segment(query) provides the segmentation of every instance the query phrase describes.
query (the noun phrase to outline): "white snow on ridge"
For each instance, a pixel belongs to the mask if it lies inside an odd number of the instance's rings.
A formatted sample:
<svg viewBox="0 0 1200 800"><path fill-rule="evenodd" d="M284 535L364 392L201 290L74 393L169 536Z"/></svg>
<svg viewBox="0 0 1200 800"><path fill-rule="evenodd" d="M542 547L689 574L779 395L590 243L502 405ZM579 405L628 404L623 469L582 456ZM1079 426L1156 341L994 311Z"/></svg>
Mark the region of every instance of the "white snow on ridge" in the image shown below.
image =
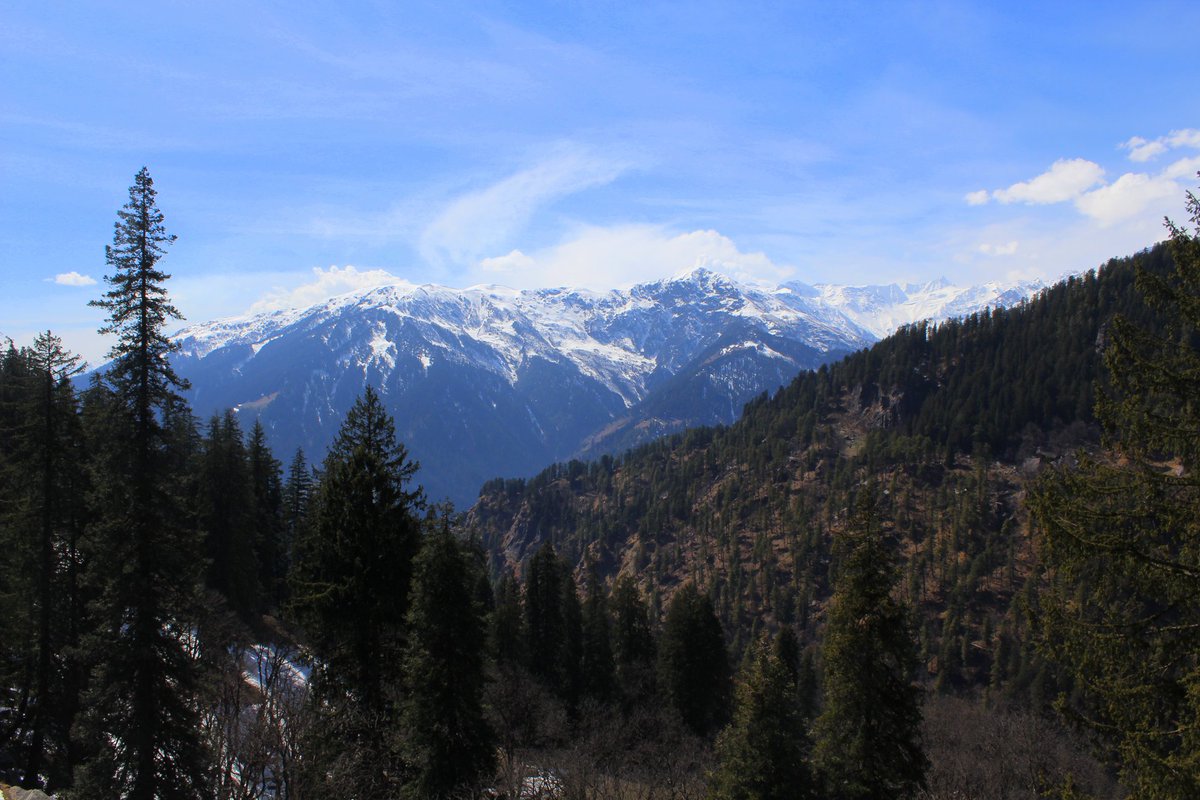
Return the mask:
<svg viewBox="0 0 1200 800"><path fill-rule="evenodd" d="M245 359L253 359L266 344L289 334L315 331L340 363L372 364L388 374L408 355L426 371L434 360L478 365L514 384L531 358L569 362L632 405L644 396L646 381L655 370L679 357L678 346L697 346L722 325L735 324L806 344L822 352L862 347L904 325L924 319L939 320L998 305L1012 304L1042 288L1041 283L955 287L943 279L922 285L842 286L789 283L771 290L738 283L702 268L672 278L603 293L564 288L525 291L484 284L463 289L403 283L347 293L305 308L271 311L189 326L174 336L184 356L201 359L224 347L245 347ZM791 359L749 338L733 349L753 348L764 356Z"/></svg>

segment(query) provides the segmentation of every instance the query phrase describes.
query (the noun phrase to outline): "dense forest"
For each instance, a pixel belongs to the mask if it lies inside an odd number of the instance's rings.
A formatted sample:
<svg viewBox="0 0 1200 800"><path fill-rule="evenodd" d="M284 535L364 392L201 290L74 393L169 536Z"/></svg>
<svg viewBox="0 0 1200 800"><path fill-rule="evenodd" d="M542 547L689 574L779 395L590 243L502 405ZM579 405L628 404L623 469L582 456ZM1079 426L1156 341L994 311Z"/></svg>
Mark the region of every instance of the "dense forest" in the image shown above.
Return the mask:
<svg viewBox="0 0 1200 800"><path fill-rule="evenodd" d="M76 797L138 798L822 798L1193 797L1200 788L1197 712L1196 405L1200 390L1200 235L1171 226L1171 242L1055 286L1023 305L936 325L919 324L750 404L734 426L685 432L618 457L555 466L533 479L492 481L466 516L430 502L381 398L369 388L349 412L330 451L313 465L298 451L284 469L259 425L232 412L197 421L181 398L165 327L178 316L158 265L173 242L144 168L118 215L103 296L112 361L81 384L86 367L49 331L0 359L0 782Z"/></svg>

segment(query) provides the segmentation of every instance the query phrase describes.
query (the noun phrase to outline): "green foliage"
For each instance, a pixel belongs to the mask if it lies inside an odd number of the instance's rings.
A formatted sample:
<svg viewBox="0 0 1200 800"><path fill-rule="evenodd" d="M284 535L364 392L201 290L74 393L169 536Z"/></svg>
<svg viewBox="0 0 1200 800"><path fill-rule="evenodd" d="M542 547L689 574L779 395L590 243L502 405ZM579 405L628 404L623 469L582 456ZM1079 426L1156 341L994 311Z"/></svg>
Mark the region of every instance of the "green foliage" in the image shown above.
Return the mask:
<svg viewBox="0 0 1200 800"><path fill-rule="evenodd" d="M563 670L566 660L566 622L563 611L563 599L565 587L569 582L572 592L575 585L566 579L562 565L552 545L547 541L530 560L524 590L525 627L528 638L528 654L530 671L548 686L560 692L567 681Z"/></svg>
<svg viewBox="0 0 1200 800"><path fill-rule="evenodd" d="M246 618L261 607L255 545L256 526L253 511L254 496L242 433L234 412L228 409L222 417L214 416L209 422L208 433L202 444L198 472L198 521L205 538L208 565L207 584L225 598L235 612Z"/></svg>
<svg viewBox="0 0 1200 800"><path fill-rule="evenodd" d="M40 775L47 775L52 788L70 781L69 731L78 708L79 668L67 651L78 644L78 622L82 612L78 578L80 564L79 543L86 522L83 436L71 380L84 370L77 357L64 350L59 339L48 331L38 335L32 347L18 351L10 346L0 369L0 479L6 487L0 494L0 558L6 586L0 593L0 685L17 693L7 705L20 711L0 729L0 750L11 742L20 752L19 761L27 786L40 785Z"/></svg>
<svg viewBox="0 0 1200 800"><path fill-rule="evenodd" d="M736 690L734 718L718 739L716 749L717 766L710 778L709 797L715 800L788 800L813 796L813 782L808 760L808 741L805 722L797 702L793 669L780 657L777 647L764 636L751 648Z"/></svg>
<svg viewBox="0 0 1200 800"><path fill-rule="evenodd" d="M1150 307L1164 317L1166 325L1149 327L1123 315L1112 322L1105 352L1109 388L1096 403L1110 452L1044 475L1034 490L1031 506L1043 532L1042 556L1049 587L1040 600L1040 644L1044 653L1075 677L1078 693L1068 710L1092 724L1114 747L1127 784L1139 798L1182 798L1200 795L1200 565L1200 437L1200 235L1169 224L1176 272L1167 277L1139 269L1137 283ZM1189 192L1188 203L1193 222L1200 226L1200 202Z"/></svg>
<svg viewBox="0 0 1200 800"><path fill-rule="evenodd" d="M442 519L426 536L414 565L413 587L408 617L408 643L403 660L408 689L402 711L406 758L413 774L405 787L405 796L431 800L460 797L469 791L474 797L491 773L494 761L493 735L483 715L485 631L483 611L473 596L477 572L470 556L453 537L448 522Z"/></svg>
<svg viewBox="0 0 1200 800"><path fill-rule="evenodd" d="M679 589L673 596L665 617L658 647L658 685L664 700L677 711L688 726L699 735L707 735L719 729L728 719L730 671L722 630L709 599L697 591L694 585L688 584Z"/></svg>
<svg viewBox="0 0 1200 800"><path fill-rule="evenodd" d="M527 662L526 641L521 601L521 586L511 573L504 574L495 593L495 603L490 619L490 649L496 662L503 664L523 665Z"/></svg>
<svg viewBox="0 0 1200 800"><path fill-rule="evenodd" d="M266 432L260 421L256 419L246 447L250 484L253 498L250 515L252 520L254 559L258 567L257 584L264 607L274 608L285 598L288 567L288 541L284 518L283 489L280 476L281 464L274 457L267 443Z"/></svg>
<svg viewBox="0 0 1200 800"><path fill-rule="evenodd" d="M105 381L111 389L97 388L92 397L94 508L97 520L84 542L88 567L86 579L94 595L89 632L82 645L93 668L81 728L82 760L76 772L75 797L194 798L206 796L208 755L200 739L197 699L199 676L195 637L201 558L200 539L188 521L181 492L193 424L177 392L182 385L166 359L173 348L163 326L178 315L163 285L168 276L155 267L173 236L166 235L149 172L144 168L136 175L128 203L119 211L113 243L105 252L113 273L105 278L111 288L96 304L110 313L103 331L117 335Z"/></svg>
<svg viewBox="0 0 1200 800"><path fill-rule="evenodd" d="M654 690L654 673L657 654L646 605L639 592L635 581L627 574L617 579L612 592L611 604L613 615L613 652L618 684L623 698L630 702L638 702L649 696Z"/></svg>
<svg viewBox="0 0 1200 800"><path fill-rule="evenodd" d="M927 762L920 741L922 688L916 683L916 652L908 610L892 597L897 575L894 548L880 528L873 495L868 488L861 494L852 531L844 535L843 546L848 549L838 574L835 593L830 604L823 648L824 672L824 707L814 726L815 761L828 796L842 800L881 800L914 796L923 786Z"/></svg>
<svg viewBox="0 0 1200 800"><path fill-rule="evenodd" d="M318 665L313 676L313 693L322 722L315 734L324 740L314 745L320 753L313 768L335 786L344 781L360 797L392 797L402 768L395 735L398 710L397 689L403 684L402 661L413 558L417 549L420 494L405 487L416 468L395 438L394 423L384 410L378 394L369 388L351 409L328 455L312 513L313 521L296 543L291 583L293 613L303 626Z"/></svg>
<svg viewBox="0 0 1200 800"><path fill-rule="evenodd" d="M581 689L584 696L603 704L612 700L615 692L615 665L612 649L612 629L607 600L600 582L593 574L587 586L587 596L583 608L581 662Z"/></svg>

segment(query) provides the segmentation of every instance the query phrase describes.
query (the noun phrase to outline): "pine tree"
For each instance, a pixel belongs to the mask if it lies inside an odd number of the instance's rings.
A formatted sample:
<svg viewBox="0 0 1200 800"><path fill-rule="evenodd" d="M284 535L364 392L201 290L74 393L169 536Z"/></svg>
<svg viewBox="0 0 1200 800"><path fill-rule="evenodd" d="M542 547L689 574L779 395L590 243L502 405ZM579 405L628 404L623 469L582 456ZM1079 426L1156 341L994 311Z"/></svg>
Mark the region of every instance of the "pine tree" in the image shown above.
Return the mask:
<svg viewBox="0 0 1200 800"><path fill-rule="evenodd" d="M290 578L293 611L303 627L318 664L313 676L313 693L321 723L315 726L313 766L319 781L360 798L393 797L403 774L397 734L406 615L419 527L416 514L423 503L420 490L406 488L417 468L395 436L394 421L384 410L378 394L370 387L350 410L327 457L310 524L295 545L295 560Z"/></svg>
<svg viewBox="0 0 1200 800"><path fill-rule="evenodd" d="M1040 552L1049 586L1039 599L1039 649L1073 678L1083 706L1070 711L1108 738L1119 758L1125 783L1138 798L1180 798L1200 796L1200 509L1200 248L1200 200L1188 192L1188 206L1195 234L1168 222L1175 273L1164 277L1139 268L1135 284L1157 318L1154 325L1140 324L1124 314L1113 319L1106 332L1107 388L1097 394L1097 415L1104 426L1106 451L1077 465L1048 472L1036 484L1030 504L1043 534Z"/></svg>
<svg viewBox="0 0 1200 800"><path fill-rule="evenodd" d="M717 767L710 779L709 797L715 800L790 800L813 796L813 783L808 761L808 744L805 723L797 703L793 673L768 638L764 637L752 647L737 687L733 720L718 738L716 749Z"/></svg>
<svg viewBox="0 0 1200 800"><path fill-rule="evenodd" d="M127 203L118 213L113 243L106 251L109 290L95 304L110 313L102 332L117 335L104 381L111 390L102 412L109 417L96 427L109 434L94 446L95 502L98 520L89 536L89 580L97 596L92 612L93 630L85 643L93 665L82 731L86 759L77 770L76 796L142 799L206 797L206 754L199 734L197 705L198 663L193 643L201 553L197 534L188 524L176 487L182 483L180 462L173 452L176 419L188 417L178 392L184 386L167 359L174 348L164 329L169 320L181 318L163 286L169 277L156 264L175 237L166 233L149 172L144 167L136 176Z"/></svg>
<svg viewBox="0 0 1200 800"><path fill-rule="evenodd" d="M916 650L907 609L892 596L897 579L896 557L879 524L873 491L869 488L861 490L852 527L840 544L847 549L830 603L824 642L824 708L814 726L814 759L828 796L842 800L882 800L914 796L923 787L927 761L920 742L922 688L915 682Z"/></svg>
<svg viewBox="0 0 1200 800"><path fill-rule="evenodd" d="M529 663L531 673L557 692L562 692L564 683L563 667L566 630L563 614L563 572L561 563L551 543L547 540L530 559L525 585L524 603Z"/></svg>
<svg viewBox="0 0 1200 800"><path fill-rule="evenodd" d="M70 782L68 729L79 703L75 664L64 651L75 642L78 593L74 578L79 566L78 541L84 526L83 442L75 393L70 381L83 370L78 358L64 350L59 339L48 331L37 336L32 347L17 350L11 343L0 361L0 574L6 575L0 595L0 696L14 691L15 695L0 702L11 710L0 725L0 749L15 759L27 786L38 786L44 774L53 788Z"/></svg>
<svg viewBox="0 0 1200 800"><path fill-rule="evenodd" d="M527 661L525 635L519 583L511 573L507 572L502 576L496 592L495 603L490 622L490 649L494 659L499 665L524 665Z"/></svg>
<svg viewBox="0 0 1200 800"><path fill-rule="evenodd" d="M494 762L493 736L482 712L485 630L482 609L473 597L476 573L468 555L452 535L447 520L434 520L414 564L413 586L408 617L408 641L404 661L408 682L402 717L406 738L405 754L413 774L405 788L404 796L431 800L478 795L479 787L489 778Z"/></svg>
<svg viewBox="0 0 1200 800"><path fill-rule="evenodd" d="M287 470L287 477L284 485L282 505L283 527L281 550L288 566L289 575L294 554L295 543L301 538L308 519L311 502L315 491L313 474L307 464L302 448L297 450ZM287 591L286 580L283 591Z"/></svg>
<svg viewBox="0 0 1200 800"><path fill-rule="evenodd" d="M653 634L650 626L648 609L639 592L636 583L630 575L622 575L614 585L611 601L613 617L613 655L616 667L616 677L623 699L630 704L638 702L650 696L654 690L656 650Z"/></svg>
<svg viewBox="0 0 1200 800"><path fill-rule="evenodd" d="M560 561L561 589L561 602L563 626L562 646L559 652L560 695L574 714L582 693L583 617L576 584L566 563Z"/></svg>
<svg viewBox="0 0 1200 800"><path fill-rule="evenodd" d="M603 587L598 577L593 573L589 580L588 594L583 607L581 671L581 684L582 694L600 703L606 703L611 700L615 691L615 663L613 657L611 623Z"/></svg>
<svg viewBox="0 0 1200 800"><path fill-rule="evenodd" d="M671 599L659 641L658 666L658 686L666 701L695 733L704 736L714 732L727 722L730 690L730 672L726 648L721 627L708 597L700 594L692 583L681 587Z"/></svg>
<svg viewBox="0 0 1200 800"><path fill-rule="evenodd" d="M30 573L37 577L31 597L36 613L37 639L33 712L30 728L31 740L25 767L25 785L35 786L42 771L48 745L60 758L51 771L57 784L69 779L70 764L64 763L68 748L69 727L78 705L77 688L69 678L75 667L64 659L67 648L77 644L70 615L80 610L71 604L75 591L73 579L79 564L78 547L84 516L81 501L83 486L81 442L76 397L70 381L86 369L79 357L64 350L60 339L48 331L36 338L30 354L32 384L27 418L31 424L25 431L26 477L30 491L30 509L36 516L36 562Z"/></svg>
<svg viewBox="0 0 1200 800"><path fill-rule="evenodd" d="M236 613L245 619L260 609L260 592L255 544L256 534L253 515L253 488L241 430L234 412L228 409L222 416L212 416L203 444L198 473L198 515L200 527L204 531L208 562L207 585L222 595Z"/></svg>
<svg viewBox="0 0 1200 800"><path fill-rule="evenodd" d="M286 553L283 508L283 488L281 484L281 465L274 457L266 441L266 431L257 418L250 434L246 449L253 500L251 515L255 558L259 571L257 579L260 594L268 607L273 607L283 600L288 565Z"/></svg>

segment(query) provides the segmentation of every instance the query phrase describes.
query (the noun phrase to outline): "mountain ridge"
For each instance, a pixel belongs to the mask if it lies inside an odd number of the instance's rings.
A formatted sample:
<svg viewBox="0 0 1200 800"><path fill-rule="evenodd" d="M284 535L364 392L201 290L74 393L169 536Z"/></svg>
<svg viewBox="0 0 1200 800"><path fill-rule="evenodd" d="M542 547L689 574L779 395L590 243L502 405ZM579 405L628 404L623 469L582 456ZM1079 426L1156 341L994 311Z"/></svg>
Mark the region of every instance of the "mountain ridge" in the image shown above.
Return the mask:
<svg viewBox="0 0 1200 800"><path fill-rule="evenodd" d="M461 289L404 282L350 292L301 308L277 309L188 326L177 333L176 369L194 385L188 398L200 415L230 407L259 415L281 453L300 447L319 458L333 433L332 425L367 384L375 385L398 420L401 436L424 468L421 476L432 496L466 504L485 481L497 475L528 475L556 460L614 452L689 426L733 422L746 401L798 375L875 342L880 326L910 322L914 314L1018 301L1040 288L1038 284L961 288L938 282L921 287L883 286L895 302L888 306L870 299L879 287L750 286L703 267L681 275L603 292L564 287L523 290L485 284Z"/></svg>

